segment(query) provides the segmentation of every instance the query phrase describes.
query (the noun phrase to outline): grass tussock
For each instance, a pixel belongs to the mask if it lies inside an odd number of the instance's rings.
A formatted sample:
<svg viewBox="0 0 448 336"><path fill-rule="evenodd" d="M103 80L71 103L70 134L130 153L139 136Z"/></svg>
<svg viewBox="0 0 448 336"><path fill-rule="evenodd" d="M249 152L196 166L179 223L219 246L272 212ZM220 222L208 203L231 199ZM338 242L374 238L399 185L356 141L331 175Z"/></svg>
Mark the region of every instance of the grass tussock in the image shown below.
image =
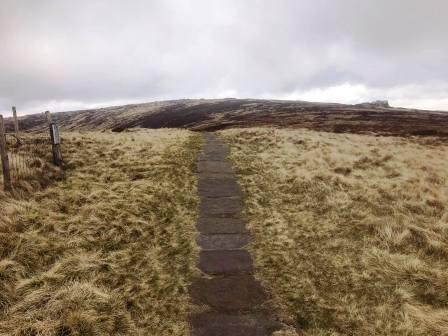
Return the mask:
<svg viewBox="0 0 448 336"><path fill-rule="evenodd" d="M302 130L248 129L223 131L221 135L230 143L232 150L231 157L236 166L246 197L246 211L250 227L255 237L251 247L260 279L273 295L273 303L281 319L304 335L448 335L448 329L448 172L448 144L432 139L402 138L324 133Z"/></svg>
<svg viewBox="0 0 448 336"><path fill-rule="evenodd" d="M67 336L73 335L187 335L186 315L189 309L187 288L193 274L196 255L194 224L197 204L194 170L195 160L199 145L199 137L187 131L157 130L116 134L102 133L64 133L63 151L68 169L65 179L25 199L13 198L3 195L0 201L0 335L36 336L41 335Z"/></svg>

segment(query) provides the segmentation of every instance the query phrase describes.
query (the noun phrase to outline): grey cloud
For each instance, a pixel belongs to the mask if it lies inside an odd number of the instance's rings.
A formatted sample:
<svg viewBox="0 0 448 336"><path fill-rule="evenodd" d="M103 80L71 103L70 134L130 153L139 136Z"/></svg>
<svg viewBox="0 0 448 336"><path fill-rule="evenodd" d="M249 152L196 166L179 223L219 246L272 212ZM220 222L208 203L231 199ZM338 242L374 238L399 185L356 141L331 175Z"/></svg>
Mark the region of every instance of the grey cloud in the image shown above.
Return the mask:
<svg viewBox="0 0 448 336"><path fill-rule="evenodd" d="M100 103L165 98L222 96L228 93L242 97L281 97L289 94L350 83L363 85L384 96L400 88L422 85L421 100L427 99L432 91L444 90L448 81L448 45L446 41L448 30L448 2L440 0L371 0L361 1L349 0L279 1L257 0L200 0L190 1L176 0L134 1L104 0L54 1L2 0L0 7L0 111L7 111L12 103L30 111L48 106L88 106ZM410 102L415 103L415 92L410 92ZM445 99L441 99L440 108L447 108ZM406 96L406 91L401 90L400 95ZM407 104L405 97L399 101Z"/></svg>

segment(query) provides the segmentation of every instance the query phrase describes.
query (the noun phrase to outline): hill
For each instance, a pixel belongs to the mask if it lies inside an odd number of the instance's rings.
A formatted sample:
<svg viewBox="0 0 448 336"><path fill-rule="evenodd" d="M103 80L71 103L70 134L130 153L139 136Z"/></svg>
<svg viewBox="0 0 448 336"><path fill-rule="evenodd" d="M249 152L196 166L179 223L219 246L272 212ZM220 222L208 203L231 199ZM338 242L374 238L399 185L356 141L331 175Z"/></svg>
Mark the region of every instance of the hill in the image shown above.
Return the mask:
<svg viewBox="0 0 448 336"><path fill-rule="evenodd" d="M196 131L212 131L230 128L273 126L279 127L302 128L340 133L371 133L403 136L412 135L435 136L448 136L448 112L430 111L389 107L385 102L349 105L330 103L316 103L299 101L262 100L250 99L229 99L201 100L174 100L76 111L55 113L55 117L63 128L70 130L112 130L118 132L128 128L184 128ZM39 130L46 126L43 114L35 114L20 118L21 128L27 130ZM13 128L10 119L6 127Z"/></svg>

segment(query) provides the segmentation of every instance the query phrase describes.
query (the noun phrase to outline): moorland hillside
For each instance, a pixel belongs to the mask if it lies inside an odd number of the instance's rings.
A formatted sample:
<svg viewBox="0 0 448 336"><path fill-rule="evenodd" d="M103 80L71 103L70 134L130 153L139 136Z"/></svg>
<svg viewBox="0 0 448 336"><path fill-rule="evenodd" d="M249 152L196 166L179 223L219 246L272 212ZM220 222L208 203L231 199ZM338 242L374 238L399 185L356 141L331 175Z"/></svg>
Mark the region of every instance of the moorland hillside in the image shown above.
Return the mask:
<svg viewBox="0 0 448 336"><path fill-rule="evenodd" d="M189 99L155 102L77 111L54 113L55 118L65 130L111 130L119 132L129 128L182 128L198 131L213 131L231 128L276 126L274 127L300 128L341 133L372 133L384 135L396 135L448 136L448 112L418 110L414 109L394 108L383 102L352 105L329 103L316 103L300 101L263 100L247 99L229 99L212 100L200 99L193 100ZM28 130L39 130L46 127L44 115L41 113L24 116L20 119L21 128ZM6 126L12 129L12 123L10 119Z"/></svg>

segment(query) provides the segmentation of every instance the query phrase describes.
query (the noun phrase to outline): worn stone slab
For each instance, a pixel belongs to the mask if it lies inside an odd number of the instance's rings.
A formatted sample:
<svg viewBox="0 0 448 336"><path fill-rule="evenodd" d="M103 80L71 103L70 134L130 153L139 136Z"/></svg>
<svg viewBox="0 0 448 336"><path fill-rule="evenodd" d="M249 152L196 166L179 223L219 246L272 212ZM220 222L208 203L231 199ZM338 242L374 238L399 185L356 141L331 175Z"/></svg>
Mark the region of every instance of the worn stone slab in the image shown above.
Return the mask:
<svg viewBox="0 0 448 336"><path fill-rule="evenodd" d="M238 275L240 276L219 277L208 279L202 278L195 281L191 287L190 292L194 303L199 305L203 304L207 305L216 310L224 312L247 311L258 307L267 300L267 295L258 281L252 275Z"/></svg>
<svg viewBox="0 0 448 336"><path fill-rule="evenodd" d="M209 173L222 174L233 174L234 172L230 162L226 161L199 161L198 164L198 171L201 175L201 173L206 173L211 174Z"/></svg>
<svg viewBox="0 0 448 336"><path fill-rule="evenodd" d="M227 157L228 155L223 156L222 154L218 153L209 153L207 154L199 154L198 159L199 163L201 161L210 161L225 162L227 161Z"/></svg>
<svg viewBox="0 0 448 336"><path fill-rule="evenodd" d="M218 140L213 140L215 141L209 141L203 145L202 149L204 152L208 152L217 150L221 151L225 151L229 152L229 147L224 143Z"/></svg>
<svg viewBox="0 0 448 336"><path fill-rule="evenodd" d="M230 150L226 146L214 145L205 145L202 151L199 155L199 160L209 160L213 161L220 160L226 160L226 159L230 154Z"/></svg>
<svg viewBox="0 0 448 336"><path fill-rule="evenodd" d="M250 254L245 250L220 250L218 251L201 251L199 258L198 268L205 273L211 275L219 275L243 273L253 273L253 263Z"/></svg>
<svg viewBox="0 0 448 336"><path fill-rule="evenodd" d="M239 217L241 213L242 209L242 203L241 198L237 197L222 197L218 198L202 198L199 208L200 213L205 216L210 217Z"/></svg>
<svg viewBox="0 0 448 336"><path fill-rule="evenodd" d="M235 180L230 177L215 177L207 176L199 179L198 184L198 191L200 197L228 197L241 196L241 191L240 187Z"/></svg>
<svg viewBox="0 0 448 336"><path fill-rule="evenodd" d="M237 176L233 173L212 172L202 172L199 176L199 181L202 180L222 180L227 182L228 183L234 183L238 185L236 177ZM225 161L212 161L215 163L222 163ZM211 162L209 161L203 161L206 162Z"/></svg>
<svg viewBox="0 0 448 336"><path fill-rule="evenodd" d="M250 240L250 236L246 233L241 234L201 234L197 239L197 244L204 250L223 250L240 249L247 245Z"/></svg>
<svg viewBox="0 0 448 336"><path fill-rule="evenodd" d="M198 220L196 226L199 232L206 234L220 234L239 233L243 233L247 232L244 221L240 218L228 218L206 217L201 215Z"/></svg>
<svg viewBox="0 0 448 336"><path fill-rule="evenodd" d="M269 313L265 312L258 312L246 314L238 314L236 315L226 314L210 311L194 316L190 321L192 328L192 336L267 336L282 327L280 323L272 319Z"/></svg>
<svg viewBox="0 0 448 336"><path fill-rule="evenodd" d="M228 156L230 153L230 151L228 147L227 146L219 145L206 145L203 147L202 154L207 155L211 154L220 155L224 158Z"/></svg>
<svg viewBox="0 0 448 336"><path fill-rule="evenodd" d="M208 144L212 144L214 143L219 144L223 144L223 141L214 134L210 133L202 133L202 134L204 141L203 146L205 146Z"/></svg>

